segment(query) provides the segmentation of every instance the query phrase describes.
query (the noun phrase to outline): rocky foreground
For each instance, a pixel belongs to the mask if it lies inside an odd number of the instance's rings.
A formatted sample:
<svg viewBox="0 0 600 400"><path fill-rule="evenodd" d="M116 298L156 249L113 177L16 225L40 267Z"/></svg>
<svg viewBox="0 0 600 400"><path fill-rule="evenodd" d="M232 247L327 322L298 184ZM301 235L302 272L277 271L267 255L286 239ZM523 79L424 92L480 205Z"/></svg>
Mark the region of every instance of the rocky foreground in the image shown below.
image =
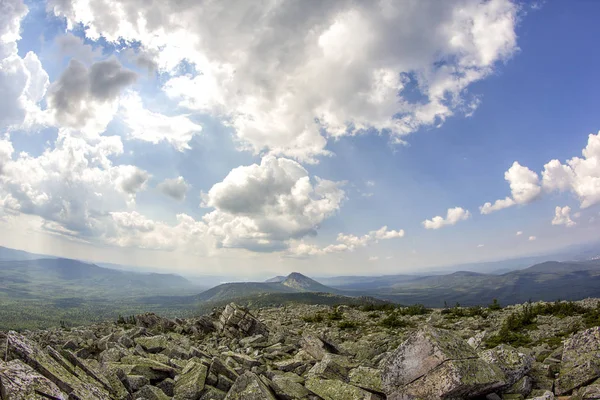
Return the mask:
<svg viewBox="0 0 600 400"><path fill-rule="evenodd" d="M410 313L394 310L302 305L260 309L253 313L232 303L225 308L199 318L169 320L152 314L144 314L110 323L70 329L53 329L31 332L8 332L0 337L0 396L2 400L35 399L139 399L153 400L244 399L403 399L600 399L600 328L586 326L581 315L540 315L528 326L526 346L516 348L505 344L493 345L510 315L519 312L521 306L464 312L433 310ZM578 307L597 308L598 300L589 299L579 303Z"/></svg>

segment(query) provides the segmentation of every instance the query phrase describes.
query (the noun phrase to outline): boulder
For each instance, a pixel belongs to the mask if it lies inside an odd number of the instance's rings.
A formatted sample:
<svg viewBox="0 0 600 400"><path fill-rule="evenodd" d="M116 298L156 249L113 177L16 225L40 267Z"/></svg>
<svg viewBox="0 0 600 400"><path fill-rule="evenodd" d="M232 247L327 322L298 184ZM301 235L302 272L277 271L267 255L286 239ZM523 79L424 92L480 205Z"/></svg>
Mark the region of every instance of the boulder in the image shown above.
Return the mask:
<svg viewBox="0 0 600 400"><path fill-rule="evenodd" d="M382 372L383 389L389 399L422 398L471 398L484 395L506 385L506 376L498 366L487 363L478 357L473 348L468 345L463 339L448 330L426 326L414 333L387 359Z"/></svg>
<svg viewBox="0 0 600 400"><path fill-rule="evenodd" d="M250 313L248 309L241 307L234 303L230 303L224 309L215 325L218 331L227 336L236 338L258 335L268 336L268 331L267 327Z"/></svg>
<svg viewBox="0 0 600 400"><path fill-rule="evenodd" d="M381 370L362 366L360 366L350 371L349 376L349 383L351 384L373 392L383 393Z"/></svg>
<svg viewBox="0 0 600 400"><path fill-rule="evenodd" d="M134 394L134 399L139 400L143 399L146 400L170 400L170 398L166 395L158 388L154 386L148 385L144 385L139 391Z"/></svg>
<svg viewBox="0 0 600 400"><path fill-rule="evenodd" d="M247 371L238 377L225 398L227 400L277 400L270 389L254 372Z"/></svg>
<svg viewBox="0 0 600 400"><path fill-rule="evenodd" d="M502 344L494 348L486 350L480 353L480 358L489 363L497 366L503 371L506 376L506 383L508 386L512 385L522 378L531 370L534 360L530 355L520 352L511 346L504 344Z"/></svg>
<svg viewBox="0 0 600 400"><path fill-rule="evenodd" d="M0 398L8 400L44 400L51 399L66 400L68 396L64 393L51 381L38 373L26 364L19 360L13 360L7 363L0 361Z"/></svg>
<svg viewBox="0 0 600 400"><path fill-rule="evenodd" d="M138 344L146 351L150 353L158 353L164 350L168 347L168 339L163 335L154 335L156 336L144 337L139 337L134 340L136 344Z"/></svg>
<svg viewBox="0 0 600 400"><path fill-rule="evenodd" d="M146 314L135 315L135 322L138 327L146 328L155 331L161 332L165 332L172 331L177 325L175 322L169 319L161 317L153 313L144 313Z"/></svg>
<svg viewBox="0 0 600 400"><path fill-rule="evenodd" d="M357 400L382 400L383 397L360 388L337 380L322 379L317 377L311 377L307 379L305 386L307 389L316 394L325 400L346 400L350 399Z"/></svg>
<svg viewBox="0 0 600 400"><path fill-rule="evenodd" d="M13 331L10 331L7 336L7 348L9 355L13 358L18 358L49 380L53 382L60 390L67 394L72 398L77 398L93 400L109 400L110 396L108 392L102 388L86 382L84 382L72 373L74 367L69 365L64 361L59 362L42 351L35 343Z"/></svg>
<svg viewBox="0 0 600 400"><path fill-rule="evenodd" d="M308 375L313 376L319 377L325 379L335 379L343 381L346 381L348 376L349 370L344 364L343 362L339 362L330 354L325 354L322 360L318 362L309 370Z"/></svg>
<svg viewBox="0 0 600 400"><path fill-rule="evenodd" d="M600 327L595 327L578 333L565 341L559 377L556 381L555 393L559 395L569 394L573 390L592 382L600 376Z"/></svg>
<svg viewBox="0 0 600 400"><path fill-rule="evenodd" d="M302 385L304 379L299 376L292 373L286 373L288 374L274 375L271 380L271 387L275 393L276 396L284 400L294 400L307 398L311 392Z"/></svg>
<svg viewBox="0 0 600 400"><path fill-rule="evenodd" d="M204 389L208 370L208 368L204 365L195 361L190 361L184 370L184 372L177 378L173 391L175 400L195 400L199 398L201 393Z"/></svg>
<svg viewBox="0 0 600 400"><path fill-rule="evenodd" d="M121 359L122 363L131 365L131 369L130 373L134 375L142 375L149 379L151 383L156 383L168 378L174 378L176 374L176 370L172 367L163 363L147 358L136 356L127 356Z"/></svg>
<svg viewBox="0 0 600 400"><path fill-rule="evenodd" d="M337 354L338 352L336 348L331 344L313 335L307 334L303 335L300 343L305 352L317 360L321 360L326 354L330 353Z"/></svg>

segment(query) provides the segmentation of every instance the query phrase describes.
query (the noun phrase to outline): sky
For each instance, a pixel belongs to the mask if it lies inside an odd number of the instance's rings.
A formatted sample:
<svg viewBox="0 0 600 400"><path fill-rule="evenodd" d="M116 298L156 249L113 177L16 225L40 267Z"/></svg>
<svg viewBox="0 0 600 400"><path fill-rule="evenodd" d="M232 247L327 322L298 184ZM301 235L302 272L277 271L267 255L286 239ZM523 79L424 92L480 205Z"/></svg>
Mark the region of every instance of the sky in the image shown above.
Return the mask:
<svg viewBox="0 0 600 400"><path fill-rule="evenodd" d="M597 241L600 224L600 99L598 2L479 0L280 1L54 0L40 1L0 0L0 245L52 255L194 275L251 276L297 272L322 276L416 272L430 267L548 253L570 245Z"/></svg>

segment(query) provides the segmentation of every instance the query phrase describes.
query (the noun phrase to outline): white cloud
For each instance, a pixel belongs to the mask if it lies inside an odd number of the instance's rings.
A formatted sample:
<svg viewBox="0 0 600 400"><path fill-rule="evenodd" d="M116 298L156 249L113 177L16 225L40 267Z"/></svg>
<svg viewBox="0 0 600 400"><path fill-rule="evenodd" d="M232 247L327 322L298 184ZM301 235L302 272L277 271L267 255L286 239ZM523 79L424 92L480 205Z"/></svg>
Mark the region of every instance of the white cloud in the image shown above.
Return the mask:
<svg viewBox="0 0 600 400"><path fill-rule="evenodd" d="M179 177L172 179L166 179L157 186L160 191L167 196L180 201L185 199L189 186L183 177L179 175Z"/></svg>
<svg viewBox="0 0 600 400"><path fill-rule="evenodd" d="M203 194L203 206L216 208L204 217L204 221L209 225L209 233L219 238L219 244L224 247L240 247L253 250L277 250L286 248L288 240L316 234L319 225L338 211L345 196L341 186L345 183L326 180L317 177L311 178L303 167L293 160L271 156L267 156L262 159L261 163L235 168L220 182L214 185L208 192Z"/></svg>
<svg viewBox="0 0 600 400"><path fill-rule="evenodd" d="M130 130L128 134L129 138L150 142L156 144L162 141L166 141L179 151L182 151L190 149L189 143L194 135L199 134L203 128L199 125L194 123L185 115L168 116L148 110L144 108L139 94L135 93L131 93L120 100L121 110L121 115L123 120Z"/></svg>
<svg viewBox="0 0 600 400"><path fill-rule="evenodd" d="M366 186L371 187L375 186L376 183L374 182L376 181L370 180L366 181L365 184Z"/></svg>
<svg viewBox="0 0 600 400"><path fill-rule="evenodd" d="M555 209L555 215L552 221L552 225L564 225L568 227L571 227L577 224L572 220L570 216L571 208L568 206L563 207L557 206Z"/></svg>
<svg viewBox="0 0 600 400"><path fill-rule="evenodd" d="M151 220L137 212L112 212L111 216L115 231L105 236L104 240L110 244L122 247L134 247L146 249L172 251L176 250L194 254L208 254L214 244L206 234L208 227L201 221L197 221L185 214L177 214L177 225L169 225L165 223Z"/></svg>
<svg viewBox="0 0 600 400"><path fill-rule="evenodd" d="M479 208L482 215L483 214L489 214L495 211L510 207L517 203L510 197L506 197L505 199L499 199L494 202L494 204L487 202Z"/></svg>
<svg viewBox="0 0 600 400"><path fill-rule="evenodd" d="M372 262L380 260L379 259L379 257L377 256L370 256L368 259L368 261Z"/></svg>
<svg viewBox="0 0 600 400"><path fill-rule="evenodd" d="M118 107L118 99L122 90L133 83L137 77L135 73L126 69L114 57L106 60L95 62L88 68L79 61L72 59L67 67L58 80L51 84L47 98L49 110L58 126L74 128L92 135L103 132L114 116Z"/></svg>
<svg viewBox="0 0 600 400"><path fill-rule="evenodd" d="M20 26L22 18L29 12L22 0L4 0L0 6L1 11L0 20L0 94L0 129L30 127L42 122L42 112L38 105L44 96L49 83L48 75L43 68L40 61L35 53L30 51L22 59L18 53L17 42L20 38Z"/></svg>
<svg viewBox="0 0 600 400"><path fill-rule="evenodd" d="M366 247L372 244L377 243L381 240L386 240L404 237L405 233L404 230L388 230L388 226L384 226L379 229L371 231L363 236L357 236L350 234L339 233L337 237L337 243L322 248L318 246L307 244L301 241L293 241L287 251L286 256L294 258L304 258L312 256L355 251L356 249Z"/></svg>
<svg viewBox="0 0 600 400"><path fill-rule="evenodd" d="M484 247L486 245L482 244L478 244L477 247L480 248Z"/></svg>
<svg viewBox="0 0 600 400"><path fill-rule="evenodd" d="M481 214L489 214L495 211L510 207L517 204L527 204L537 199L541 194L542 189L539 183L539 178L537 174L526 167L521 166L516 160L511 167L505 173L505 180L509 182L512 197L507 197L503 199L496 200L493 206L489 201L480 207Z"/></svg>
<svg viewBox="0 0 600 400"><path fill-rule="evenodd" d="M520 236L524 233L521 231L517 231L516 234L516 236Z"/></svg>
<svg viewBox="0 0 600 400"><path fill-rule="evenodd" d="M435 216L430 220L426 220L422 222L423 226L427 229L437 229L441 228L445 226L454 225L460 221L468 219L471 215L469 211L464 209L460 207L456 207L447 209L447 213L446 218L439 216Z"/></svg>
<svg viewBox="0 0 600 400"><path fill-rule="evenodd" d="M552 160L544 165L544 170L542 173L542 182L545 189L549 191L557 190L560 191L572 191L579 199L581 204L581 208L587 208L600 202L600 131L597 135L591 134L588 137L588 142L586 146L582 151L583 158L575 157L567 160L565 164L561 164L559 160Z"/></svg>
<svg viewBox="0 0 600 400"><path fill-rule="evenodd" d="M536 236L529 236L528 240L531 241L535 241L537 239Z"/></svg>
<svg viewBox="0 0 600 400"><path fill-rule="evenodd" d="M93 237L102 234L106 229L106 219L109 212L127 206L134 206L137 192L144 189L150 174L132 165L113 165L111 157L122 154L123 148L120 138L116 136L98 136L94 138L84 137L70 130L61 130L52 148L48 148L41 155L34 157L26 153L20 153L16 158L12 158L12 146L7 138L0 142L0 158L2 165L2 172L0 176L0 198L6 199L2 202L6 211L35 215L42 217L51 226L61 225L63 232L73 232L85 237Z"/></svg>
<svg viewBox="0 0 600 400"><path fill-rule="evenodd" d="M143 54L155 54L154 61L162 71L172 71L184 59L193 64L198 73L173 77L164 86L166 93L186 107L219 116L234 128L241 145L256 152L266 151L308 162L316 162L316 157L328 154L326 148L327 138L355 134L370 128L389 131L394 141L403 141L404 136L423 127L440 125L447 118L457 113L471 113L478 103L478 98L468 94L467 87L494 72L495 65L510 58L517 49L515 28L519 6L508 0L458 0L439 2L434 0L414 2L408 8L405 3L388 1L358 2L343 0L314 3L296 2L257 3L235 0L216 2L158 2L149 6L141 0L50 0L48 6L57 15L67 17L69 28L81 22L89 39L97 39L102 36L111 41L141 42ZM419 91L423 100L415 103L406 92Z"/></svg>

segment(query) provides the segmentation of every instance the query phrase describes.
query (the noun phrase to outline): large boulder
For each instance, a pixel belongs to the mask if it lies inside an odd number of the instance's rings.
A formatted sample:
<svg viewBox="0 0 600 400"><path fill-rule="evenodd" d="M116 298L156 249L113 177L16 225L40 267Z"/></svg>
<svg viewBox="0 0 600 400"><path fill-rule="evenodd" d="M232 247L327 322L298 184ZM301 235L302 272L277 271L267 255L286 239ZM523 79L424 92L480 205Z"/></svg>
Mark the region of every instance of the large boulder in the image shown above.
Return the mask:
<svg viewBox="0 0 600 400"><path fill-rule="evenodd" d="M53 399L66 400L68 396L64 393L51 381L38 373L30 367L19 360L13 360L7 363L0 361L0 399L13 400L42 400Z"/></svg>
<svg viewBox="0 0 600 400"><path fill-rule="evenodd" d="M600 377L600 327L595 327L578 333L565 341L559 377L556 382L555 393L559 395L563 395L589 383Z"/></svg>
<svg viewBox="0 0 600 400"><path fill-rule="evenodd" d="M397 399L424 398L430 399L449 398L463 399L482 396L506 385L506 376L499 367L488 363L479 358L474 349L467 344L464 340L448 330L426 326L413 334L387 359L382 372L383 389L390 400Z"/></svg>
<svg viewBox="0 0 600 400"><path fill-rule="evenodd" d="M513 385L515 383L525 376L531 369L535 359L529 355L519 351L508 345L502 344L494 348L486 350L480 353L480 357L488 363L496 365L505 373L507 386Z"/></svg>
<svg viewBox="0 0 600 400"><path fill-rule="evenodd" d="M174 400L197 400L204 389L208 370L208 368L204 365L195 361L191 360L176 381L174 389Z"/></svg>
<svg viewBox="0 0 600 400"><path fill-rule="evenodd" d="M21 360L53 383L63 392L69 395L70 398L77 398L93 400L109 400L111 396L105 389L96 385L81 380L74 372L75 366L70 364L59 355L55 355L58 360L52 357L39 348L37 344L14 331L10 331L7 336L7 345L8 353L12 358Z"/></svg>
<svg viewBox="0 0 600 400"><path fill-rule="evenodd" d="M323 379L316 377L311 377L307 379L305 387L325 400L346 400L350 399L357 400L380 400L384 398L361 388L346 383L339 380L327 379Z"/></svg>
<svg viewBox="0 0 600 400"><path fill-rule="evenodd" d="M218 320L215 324L218 331L228 336L237 338L258 335L268 336L268 331L267 327L250 313L248 309L241 307L234 303L230 303L225 308L220 315Z"/></svg>
<svg viewBox="0 0 600 400"><path fill-rule="evenodd" d="M225 400L276 400L276 399L269 387L254 373L249 371L247 371L239 376L227 394Z"/></svg>
<svg viewBox="0 0 600 400"><path fill-rule="evenodd" d="M331 344L313 335L309 334L304 334L301 339L300 343L305 352L317 360L321 360L327 353L337 354L338 352L337 348Z"/></svg>

